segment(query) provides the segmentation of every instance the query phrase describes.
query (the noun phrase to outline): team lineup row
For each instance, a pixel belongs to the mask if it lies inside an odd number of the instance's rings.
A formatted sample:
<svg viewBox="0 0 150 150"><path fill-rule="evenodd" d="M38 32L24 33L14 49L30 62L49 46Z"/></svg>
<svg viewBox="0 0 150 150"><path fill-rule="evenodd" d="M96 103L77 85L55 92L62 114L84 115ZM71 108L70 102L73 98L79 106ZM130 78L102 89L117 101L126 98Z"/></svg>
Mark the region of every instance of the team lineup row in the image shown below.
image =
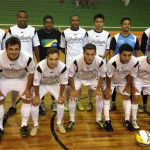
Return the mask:
<svg viewBox="0 0 150 150"><path fill-rule="evenodd" d="M36 32L34 28L26 24L28 16L26 11L20 11L17 13L18 25L10 27L9 31L6 37L3 41L5 41L12 36L16 36L20 39L21 43L21 51L28 54L33 59L33 52L32 48L33 46L35 51L36 57L38 62L42 60L47 56L47 51L49 47L56 47L64 52L66 56L66 65L69 70L71 64L73 63L75 58L83 53L83 48L87 43L93 43L97 48L92 47L92 51L94 48L93 55L86 51L84 53L90 57L94 56L94 59L88 58L94 63L97 58L96 54L99 56L98 59L105 58L110 52L110 56L117 55L115 54L119 53L119 48L122 44L127 43L131 46L134 51L134 56L139 56L139 50L140 52L139 43L137 37L130 33L130 28L131 20L128 18L123 18L121 21L122 31L118 34L113 37L110 42L110 34L106 31L102 29L104 22L104 15L100 14L94 16L94 21L95 29L88 31L88 35L85 30L79 27L79 18L76 14L70 17L70 21L71 27L65 30L62 34L57 30L53 28L53 18L48 15L44 17L43 22L44 27ZM108 131L113 131L107 109L110 105L110 92L105 92L107 93L104 98L105 126L101 120L102 101L97 98L96 103L98 111L96 118L96 122L97 126L101 129L105 129ZM133 130L134 129L132 125L129 120L131 104L131 101L129 105L129 102L128 95L124 94L123 89L121 88L122 94L124 97L122 98L128 101L124 101L125 117L125 123L129 130ZM67 96L67 102L69 101L70 122L67 127L67 131L71 130L75 123L74 120L74 111L75 101L71 101L69 97L69 86L67 86L66 91L68 91ZM63 110L63 105L57 105L57 115L58 113L57 122L57 129L62 133L66 132L61 123L62 114ZM31 135L36 135L38 128L38 123L37 119L39 108L35 106L34 110L31 110L32 117L34 122L34 127L32 131L31 130ZM139 96L134 96L132 101L132 105L133 123L135 128L139 128L138 127L136 116L137 110L137 101ZM145 53L147 47L149 42L149 29L143 33L142 39L141 50ZM84 72L84 68L80 68L81 72L80 76L81 80L87 80L89 76L92 80L97 71L91 71L89 66L89 70L86 70L86 76L82 75L82 72ZM26 119L22 119L21 131L22 135L25 136L29 135L27 128L27 116ZM53 87L54 91L53 90L45 91L43 86L42 95L40 92L40 100L46 92L50 92L58 101L58 94L52 93L54 92L56 87ZM12 106L10 110L16 111L15 104L16 99L14 98L18 93L14 92L12 98ZM88 90L89 97L92 97L92 91L94 87L90 86ZM77 104L80 110L84 109L78 97ZM37 105L39 101L37 97L32 101L33 105ZM26 105L22 105L22 118L24 115L25 107L30 107ZM55 75L50 76L53 82L49 84L52 85L55 80ZM125 73L130 74L129 71L122 70L121 75ZM38 67L38 72L42 74L42 67ZM89 98L90 109L91 109L92 99L93 98ZM73 98L77 96L77 93L74 91L72 95ZM64 102L64 97L61 97L60 103ZM15 70L8 67L6 71ZM111 72L120 72L120 70L115 68L117 70ZM95 95L99 95L99 98L102 97L99 92ZM49 82L50 78L45 76L45 77ZM61 87L60 93L62 93L63 87ZM66 105L66 111L68 108L68 102ZM103 78L104 77L101 71L99 71ZM0 126L2 132L3 134L3 127ZM104 59L104 64L100 67L104 66L106 60ZM101 87L100 82L97 87ZM31 111L27 108L28 112L26 115ZM79 69L78 64L75 68ZM64 67L62 71L66 72ZM55 66L52 62L53 65L51 67L53 68ZM91 85L99 82L91 83ZM136 75L133 72L132 76ZM86 83L82 82L81 83L86 85ZM77 82L79 87L81 85ZM124 87L123 85L119 86L119 87ZM23 104L27 102L26 99ZM120 63L118 67L121 67ZM38 92L38 89L34 90ZM71 85L72 82L69 80ZM50 69L48 67L46 70ZM127 106L129 108L126 110ZM71 67L73 70L74 67ZM40 74L37 75L40 77ZM76 83L74 86L76 87ZM29 94L27 91L27 95ZM72 87L73 90L73 84Z"/></svg>

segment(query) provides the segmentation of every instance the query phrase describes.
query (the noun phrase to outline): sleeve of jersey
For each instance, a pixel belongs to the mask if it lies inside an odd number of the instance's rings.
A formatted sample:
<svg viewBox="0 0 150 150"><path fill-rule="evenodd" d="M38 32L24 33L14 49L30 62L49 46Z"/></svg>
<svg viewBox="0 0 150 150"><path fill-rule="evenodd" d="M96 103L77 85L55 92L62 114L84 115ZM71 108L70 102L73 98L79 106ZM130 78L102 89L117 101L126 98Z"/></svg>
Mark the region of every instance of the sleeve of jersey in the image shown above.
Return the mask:
<svg viewBox="0 0 150 150"><path fill-rule="evenodd" d="M71 65L69 69L69 77L73 77L77 69L77 68L76 64L77 66L76 59Z"/></svg>
<svg viewBox="0 0 150 150"><path fill-rule="evenodd" d="M114 68L115 68L112 62L108 62L106 69L106 73L109 78L111 78L113 76Z"/></svg>
<svg viewBox="0 0 150 150"><path fill-rule="evenodd" d="M135 78L136 76L137 78L138 67L139 63L137 59L135 58L136 59L134 63L133 68L131 70L130 75Z"/></svg>
<svg viewBox="0 0 150 150"><path fill-rule="evenodd" d="M35 66L34 60L33 59L29 57L29 59L27 63L27 69L29 74L34 74Z"/></svg>
<svg viewBox="0 0 150 150"><path fill-rule="evenodd" d="M39 86L40 85L40 81L42 77L42 71L40 67L40 66L37 65L37 66L34 72L34 76L33 85L35 86Z"/></svg>
<svg viewBox="0 0 150 150"><path fill-rule="evenodd" d="M2 41L2 49L5 49L6 35L6 32L5 34Z"/></svg>
<svg viewBox="0 0 150 150"><path fill-rule="evenodd" d="M106 49L110 49L110 35L109 33L107 40L107 44L106 42L107 46L106 44Z"/></svg>
<svg viewBox="0 0 150 150"><path fill-rule="evenodd" d="M68 84L68 70L66 66L62 69L62 70L60 74L60 83L63 84Z"/></svg>
<svg viewBox="0 0 150 150"><path fill-rule="evenodd" d="M139 46L139 42L138 38L136 38L136 42L134 50L140 50Z"/></svg>
<svg viewBox="0 0 150 150"><path fill-rule="evenodd" d="M115 37L113 37L110 43L110 49L114 51L116 50L116 41Z"/></svg>
<svg viewBox="0 0 150 150"><path fill-rule="evenodd" d="M61 35L60 42L60 47L62 48L66 48L66 43L64 31Z"/></svg>
<svg viewBox="0 0 150 150"><path fill-rule="evenodd" d="M86 31L85 36L83 42L83 48L88 42L88 35Z"/></svg>
<svg viewBox="0 0 150 150"><path fill-rule="evenodd" d="M147 43L148 38L145 32L144 32L142 36L141 43L141 50L143 53L144 54L145 54Z"/></svg>
<svg viewBox="0 0 150 150"><path fill-rule="evenodd" d="M40 45L39 39L37 33L38 32L36 32L33 38L33 46L36 47Z"/></svg>
<svg viewBox="0 0 150 150"><path fill-rule="evenodd" d="M12 36L11 34L11 30L9 29L5 39L6 40Z"/></svg>
<svg viewBox="0 0 150 150"><path fill-rule="evenodd" d="M106 77L106 67L104 62L103 61L102 59L101 62L99 66L99 68L100 76L104 78Z"/></svg>

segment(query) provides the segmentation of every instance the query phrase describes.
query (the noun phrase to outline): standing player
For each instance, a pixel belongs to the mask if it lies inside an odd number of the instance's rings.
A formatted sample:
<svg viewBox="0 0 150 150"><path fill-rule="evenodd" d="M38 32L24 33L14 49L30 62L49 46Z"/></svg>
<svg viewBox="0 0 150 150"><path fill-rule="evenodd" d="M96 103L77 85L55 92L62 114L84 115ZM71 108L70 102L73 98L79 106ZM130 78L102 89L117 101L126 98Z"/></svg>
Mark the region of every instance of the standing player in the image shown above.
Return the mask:
<svg viewBox="0 0 150 150"><path fill-rule="evenodd" d="M0 50L3 50L5 47L5 40L6 34L4 30L0 29Z"/></svg>
<svg viewBox="0 0 150 150"><path fill-rule="evenodd" d="M71 63L74 61L75 57L83 53L83 47L87 41L87 35L86 30L80 27L79 26L79 16L77 15L73 15L70 17L70 21L71 27L65 30L64 31L61 36L60 45L60 46L64 52L66 56L66 58L65 60L67 68L70 68ZM66 111L68 111L68 105L70 89L69 85L66 89L66 93L67 101L65 108ZM81 98L79 98L76 104L80 111L84 110L84 108L79 99Z"/></svg>
<svg viewBox="0 0 150 150"><path fill-rule="evenodd" d="M96 125L100 128L98 129L103 130L105 129L101 117L103 105L102 93L101 88L103 80L106 75L105 74L105 65L101 57L97 56L96 53L96 47L94 44L88 43L90 44L85 45L84 50L84 54L81 55L76 58L72 64L69 71L69 80L71 87L70 97L69 101L69 105L70 121L67 126L66 131L71 131L75 124L75 99L79 93L81 91L79 91L82 85L83 85L87 86L93 90L96 97Z"/></svg>
<svg viewBox="0 0 150 150"><path fill-rule="evenodd" d="M128 129L130 131L136 130L135 129L130 121L130 119L131 107L135 109L134 110L134 113L131 114L134 115L137 113L137 102L135 105L133 102L132 107L131 105L130 94L130 85L132 82L134 77L136 77L138 68L138 63L137 59L133 56L132 57L133 48L128 44L124 44L120 46L119 50L119 54L116 55L110 59L107 65L107 68L106 87L104 91L104 108L105 122L106 130L108 131L112 131L111 120L110 122L109 114L110 102L111 94L109 93L113 92L114 88L117 87L120 93L123 100L123 106L125 114L125 119L124 124ZM136 121L134 120L133 120L136 125L137 126L138 126ZM132 87L132 90L135 91L135 89L136 88Z"/></svg>
<svg viewBox="0 0 150 150"><path fill-rule="evenodd" d="M1 138L4 133L3 126L2 121L3 123L4 109L4 102L8 92L14 90L18 92L22 100L21 112L22 120L20 131L23 137L27 137L29 134L27 126L27 123L30 115L31 105L32 96L31 91L31 86L33 82L34 69L35 65L33 59L27 55L21 52L21 44L19 39L15 37L10 37L10 38L6 40L6 50L4 50L0 51L0 67L2 70L3 75L1 79L0 80L0 136Z"/></svg>
<svg viewBox="0 0 150 150"><path fill-rule="evenodd" d="M38 36L40 41L40 47L39 45L40 51L40 61L46 58L47 54L47 50L51 47L58 47L56 48L60 49L59 45L60 41L60 37L61 35L60 31L57 30L53 28L54 22L53 17L49 15L45 15L47 16L44 16L43 21L43 28L37 31ZM41 100L40 111L39 113L41 114L45 114L46 112L45 113L44 100L44 96ZM51 105L52 111L56 111L56 105L54 97L52 95L51 99L52 97L52 103Z"/></svg>
<svg viewBox="0 0 150 150"><path fill-rule="evenodd" d="M130 32L131 21L130 18L126 17L121 19L121 28L122 28L121 32L115 35L112 39L110 45L110 58L119 53L119 49L122 44L127 43L134 49L134 54L136 57L140 56L140 51L138 38L134 35L131 33ZM116 106L115 99L116 95L116 91L115 89L112 97L112 104L111 111L116 110Z"/></svg>
<svg viewBox="0 0 150 150"><path fill-rule="evenodd" d="M23 10L19 10L17 14L18 25L17 25L10 27L7 35L6 38L7 39L12 36L18 37L20 39L21 43L21 50L25 53L27 53L32 59L33 57L33 46L34 48L35 55L36 57L38 63L39 61L39 47L38 47L40 44L38 38L37 33L34 27L32 27L29 25L27 25L28 16L27 12ZM18 93L13 91L11 94L12 104L12 105L9 109L9 114L13 114L16 113L16 100Z"/></svg>
<svg viewBox="0 0 150 150"><path fill-rule="evenodd" d="M110 41L110 36L109 32L106 31L102 28L104 24L104 18L103 14L96 14L94 17L94 21L95 29L93 29L89 31L88 32L88 43L92 43L92 44L96 45L96 54L104 59L105 65L106 63L106 57L109 53ZM91 97L89 97L89 103L87 109L87 110L91 111L93 108L92 99L92 94L90 94ZM90 92L92 91L87 91Z"/></svg>
<svg viewBox="0 0 150 150"><path fill-rule="evenodd" d="M62 133L66 133L66 131L62 125L61 121L62 121L63 116L64 112L64 108L65 98L63 95L64 89L65 89L65 85L68 84L68 72L66 67L65 64L60 61L59 60L59 50L56 48L49 48L47 51L47 55L46 59L43 60L37 64L34 75L34 80L35 96L33 99L33 104L36 105L37 105L40 99L48 92L54 96L57 102L57 123L56 127L59 132ZM34 125L38 123L38 106L35 106L35 109L37 109L37 112L36 110L33 117L32 117L34 121ZM30 134L33 136L35 136L39 127L35 126L34 127ZM59 78L60 80L60 85L59 82Z"/></svg>
<svg viewBox="0 0 150 150"><path fill-rule="evenodd" d="M145 56L146 55L147 55L148 46L150 45L150 28L146 29L148 30L145 30L142 36L141 43L141 50ZM140 112L144 112L145 111L147 107L147 103L148 95L143 95L142 93L143 99L143 106L141 108L140 107L138 111Z"/></svg>

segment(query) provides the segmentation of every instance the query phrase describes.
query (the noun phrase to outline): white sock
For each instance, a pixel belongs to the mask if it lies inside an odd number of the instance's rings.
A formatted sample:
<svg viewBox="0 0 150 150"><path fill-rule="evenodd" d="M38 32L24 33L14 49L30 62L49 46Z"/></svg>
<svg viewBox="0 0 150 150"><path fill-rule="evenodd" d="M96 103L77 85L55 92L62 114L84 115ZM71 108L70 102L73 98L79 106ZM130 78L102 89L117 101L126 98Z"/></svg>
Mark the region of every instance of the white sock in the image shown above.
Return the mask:
<svg viewBox="0 0 150 150"><path fill-rule="evenodd" d="M75 100L70 101L72 100L70 98L69 100L69 111L70 117L70 121L73 121L74 123L75 118L74 120L75 113L75 109L76 103L75 105Z"/></svg>
<svg viewBox="0 0 150 150"><path fill-rule="evenodd" d="M71 91L70 86L66 86L66 96L67 104L69 103L70 93L70 89Z"/></svg>
<svg viewBox="0 0 150 150"><path fill-rule="evenodd" d="M129 100L123 100L123 106L125 114L125 120L130 120L131 106L131 101Z"/></svg>
<svg viewBox="0 0 150 150"><path fill-rule="evenodd" d="M132 116L133 120L137 120L137 116L138 104L131 104L131 106Z"/></svg>
<svg viewBox="0 0 150 150"><path fill-rule="evenodd" d="M103 107L103 99L99 99L98 97L94 98L96 99L96 122L100 121L101 120L101 116Z"/></svg>
<svg viewBox="0 0 150 150"><path fill-rule="evenodd" d="M104 98L104 111L105 121L111 120L110 119L109 114L110 104L110 100L105 100Z"/></svg>
<svg viewBox="0 0 150 150"><path fill-rule="evenodd" d="M88 88L88 93L89 103L92 103L92 99L93 91L92 89Z"/></svg>
<svg viewBox="0 0 150 150"><path fill-rule="evenodd" d="M4 112L4 108L3 104L1 105L0 106L0 129L3 130L3 122Z"/></svg>
<svg viewBox="0 0 150 150"><path fill-rule="evenodd" d="M34 123L34 127L39 126L38 122L39 110L39 106L33 106L32 104L31 109L31 113L32 119Z"/></svg>
<svg viewBox="0 0 150 150"><path fill-rule="evenodd" d="M22 119L21 127L26 126L27 126L27 123L30 115L31 109L31 104L28 104L22 103L21 109L21 113Z"/></svg>
<svg viewBox="0 0 150 150"><path fill-rule="evenodd" d="M11 103L12 101L11 107L16 108L16 101L18 94L18 92L16 91L11 91Z"/></svg>
<svg viewBox="0 0 150 150"><path fill-rule="evenodd" d="M61 124L64 113L64 104L57 104L57 126L59 124L60 125Z"/></svg>

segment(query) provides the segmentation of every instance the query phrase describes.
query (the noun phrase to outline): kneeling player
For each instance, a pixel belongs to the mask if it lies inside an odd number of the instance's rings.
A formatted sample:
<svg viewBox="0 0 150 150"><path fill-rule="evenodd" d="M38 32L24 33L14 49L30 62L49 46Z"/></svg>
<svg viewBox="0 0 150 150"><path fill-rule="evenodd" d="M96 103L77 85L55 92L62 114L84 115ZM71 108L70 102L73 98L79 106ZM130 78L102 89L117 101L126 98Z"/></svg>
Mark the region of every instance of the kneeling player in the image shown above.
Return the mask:
<svg viewBox="0 0 150 150"><path fill-rule="evenodd" d="M104 108L105 122L106 130L108 131L112 131L112 127L110 126L111 122L109 116L110 101L111 95L111 94L116 86L117 87L120 93L123 100L123 106L125 114L125 118L124 125L131 131L135 130L135 129L130 121L130 117L131 107L133 108L131 109L135 109L135 113L137 113L137 111L136 107L133 102L131 106L130 93L130 84L132 83L133 79L133 78L137 76L138 63L137 59L133 56L132 55L133 49L130 45L126 44L124 44L120 46L119 50L119 54L116 55L110 59L107 65L107 71L106 76L107 74L106 81L106 87L104 91ZM132 87L132 91L136 91L135 87Z"/></svg>
<svg viewBox="0 0 150 150"><path fill-rule="evenodd" d="M102 83L105 76L105 66L103 60L98 56L96 56L96 46L92 44L86 44L84 48L84 54L78 56L72 64L69 70L69 80L71 87L70 97L69 101L69 105L70 121L67 126L66 131L71 131L75 124L75 99L79 93L79 89L80 89L82 85L88 86L89 88L93 90L96 97L96 125L100 128L98 129L104 130L103 121L101 120L101 116L103 105L103 101L102 97L103 97L101 90Z"/></svg>
<svg viewBox="0 0 150 150"><path fill-rule="evenodd" d="M27 123L30 115L31 107L32 94L31 93L31 86L33 82L34 67L35 67L34 61L27 55L26 55L20 51L21 44L19 39L15 37L12 37L6 40L6 50L4 50L0 51L0 67L2 70L2 77L0 80L0 138L4 134L3 125L2 123L4 115L4 102L8 92L12 91L16 91L20 93L19 94L22 100L21 112L22 120L20 131L22 136L25 137L29 136L28 128L27 127Z"/></svg>
<svg viewBox="0 0 150 150"><path fill-rule="evenodd" d="M37 132L38 128L38 113L39 107L38 107L40 99L47 93L49 92L50 94L54 96L57 102L57 123L56 127L59 132L62 133L66 133L66 131L62 125L62 120L64 112L64 106L65 98L63 95L64 89L66 84L68 84L68 72L66 67L65 64L60 61L59 60L59 50L56 48L49 48L47 52L47 58L37 64L34 75L34 81L33 83L35 91L35 97L33 98L33 102L34 108L33 106L33 111L31 111L33 122L34 120L34 127L32 132L31 133L32 136L35 136ZM60 78L60 82L59 84L59 80Z"/></svg>

